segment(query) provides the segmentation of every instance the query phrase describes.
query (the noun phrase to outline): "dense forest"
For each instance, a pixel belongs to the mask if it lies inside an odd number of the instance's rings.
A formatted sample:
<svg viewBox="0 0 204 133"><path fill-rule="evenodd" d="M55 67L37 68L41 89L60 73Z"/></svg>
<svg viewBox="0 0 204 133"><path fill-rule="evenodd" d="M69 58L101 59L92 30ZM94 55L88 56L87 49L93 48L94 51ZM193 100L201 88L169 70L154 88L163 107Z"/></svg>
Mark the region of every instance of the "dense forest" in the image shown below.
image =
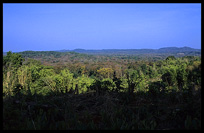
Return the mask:
<svg viewBox="0 0 204 133"><path fill-rule="evenodd" d="M45 51L27 51L16 53L9 51L3 58L3 129L31 129L35 130L46 129L65 129L69 130L76 129L80 130L87 129L110 129L139 130L155 130L190 129L201 129L201 57L197 56L181 54L176 53L172 55L167 53L159 54L150 53L143 56L127 54L109 54L105 55L78 53L73 51L69 52Z"/></svg>

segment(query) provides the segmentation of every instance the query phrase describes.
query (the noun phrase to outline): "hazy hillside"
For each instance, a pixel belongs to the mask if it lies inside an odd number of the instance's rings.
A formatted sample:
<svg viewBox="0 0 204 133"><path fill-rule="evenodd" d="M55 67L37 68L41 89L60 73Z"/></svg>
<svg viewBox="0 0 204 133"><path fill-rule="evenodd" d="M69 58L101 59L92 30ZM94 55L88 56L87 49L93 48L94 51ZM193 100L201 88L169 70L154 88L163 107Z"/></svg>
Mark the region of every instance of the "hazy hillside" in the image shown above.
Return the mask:
<svg viewBox="0 0 204 133"><path fill-rule="evenodd" d="M59 50L56 52L71 52L71 51L79 53L90 54L100 54L105 55L114 54L118 55L119 53L120 55L123 54L133 55L142 54L161 54L165 53L174 54L180 54L191 55L195 55L197 56L201 54L201 50L199 49L195 49L188 47L180 47L182 48L174 47L163 47L165 48L155 49L110 49L94 50L77 49L71 50Z"/></svg>
<svg viewBox="0 0 204 133"><path fill-rule="evenodd" d="M152 61L164 59L169 56L181 57L188 56L201 56L201 50L199 49L195 49L188 47L183 47L179 48L175 47L164 47L166 48L154 49L111 49L93 50L77 49L71 50L67 50L47 51L31 51L15 52L13 53L18 53L22 55L22 57L27 58L32 58L39 59L44 61L55 62L61 61L63 62L75 60L81 59L79 60L83 62L90 59L90 61L95 60L100 61L106 59L104 60L114 59L112 58L119 59L123 59L142 60L140 59L147 60L152 60ZM6 52L4 52L3 55L6 55Z"/></svg>

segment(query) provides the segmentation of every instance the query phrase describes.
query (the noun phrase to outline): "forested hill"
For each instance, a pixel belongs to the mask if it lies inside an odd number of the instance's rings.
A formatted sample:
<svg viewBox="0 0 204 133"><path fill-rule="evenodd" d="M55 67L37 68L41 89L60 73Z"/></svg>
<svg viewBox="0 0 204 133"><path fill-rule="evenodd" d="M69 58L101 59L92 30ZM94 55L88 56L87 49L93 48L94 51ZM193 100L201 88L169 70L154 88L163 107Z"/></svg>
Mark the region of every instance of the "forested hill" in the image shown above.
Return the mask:
<svg viewBox="0 0 204 133"><path fill-rule="evenodd" d="M43 53L47 53L49 54L57 52L65 53L68 52L72 52L88 54L99 55L129 55L146 54L164 54L162 53L174 54L188 56L188 55L195 56L200 56L201 54L201 49L196 49L188 47L179 47L181 48L175 47L163 47L165 48L155 49L110 49L92 50L78 49L70 50L62 49L64 50L48 51L42 51ZM36 52L38 53L42 53L39 51L23 51L18 53L32 53L32 54ZM6 55L6 52L3 52L3 55ZM19 52L12 51L12 52L17 53Z"/></svg>
<svg viewBox="0 0 204 133"><path fill-rule="evenodd" d="M119 55L129 55L146 54L161 54L166 53L170 54L187 55L185 56L190 55L199 56L201 53L201 49L195 49L188 47L180 47L182 48L174 47L163 47L165 48L155 49L110 49L94 50L77 49L71 50L59 50L56 52L74 52L87 54L91 54L98 55L98 54L105 55L112 55L110 54Z"/></svg>
<svg viewBox="0 0 204 133"><path fill-rule="evenodd" d="M151 59L156 60L160 59L164 59L169 56L181 57L188 56L201 56L201 49L195 49L188 47L180 47L182 48L174 47L164 47L166 48L154 49L111 49L93 50L77 49L71 50L67 50L47 51L31 51L15 52L13 53L18 53L22 55L22 57L27 58L49 58L50 61L50 58L66 58L73 59L77 57L77 58L89 59L95 60L97 58L105 58L101 56L104 56L109 57L109 56L122 58L125 59ZM3 52L3 55L6 55L6 52Z"/></svg>

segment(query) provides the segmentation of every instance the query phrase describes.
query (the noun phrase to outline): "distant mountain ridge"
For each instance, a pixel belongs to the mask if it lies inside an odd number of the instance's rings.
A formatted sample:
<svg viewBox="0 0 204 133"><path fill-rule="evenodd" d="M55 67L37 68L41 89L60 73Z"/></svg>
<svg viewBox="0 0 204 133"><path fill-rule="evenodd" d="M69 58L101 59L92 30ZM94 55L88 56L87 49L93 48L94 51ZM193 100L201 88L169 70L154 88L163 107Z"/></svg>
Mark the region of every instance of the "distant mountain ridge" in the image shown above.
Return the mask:
<svg viewBox="0 0 204 133"><path fill-rule="evenodd" d="M164 53L182 53L186 54L184 53L194 52L198 54L202 53L201 52L201 49L196 49L188 47L163 47L165 48L155 49L109 49L93 50L78 49L70 50L59 50L56 52L74 52L88 54L150 54L157 53L155 54Z"/></svg>
<svg viewBox="0 0 204 133"><path fill-rule="evenodd" d="M168 52L166 51L173 52L180 52L193 51L201 51L201 49L196 49L188 47L179 47L181 48L175 47L166 47L158 49L159 52Z"/></svg>
<svg viewBox="0 0 204 133"><path fill-rule="evenodd" d="M64 50L47 51L42 51L45 52L56 52L60 53L73 52L84 54L99 55L130 55L153 54L171 54L178 55L178 54L186 56L189 55L200 56L201 54L201 49L196 49L188 47L162 47L164 48L154 49L109 49L93 50L79 49L69 50L63 49ZM25 51L21 52L13 52L16 53L25 53L41 52L39 51ZM6 55L6 52L3 52L3 55Z"/></svg>

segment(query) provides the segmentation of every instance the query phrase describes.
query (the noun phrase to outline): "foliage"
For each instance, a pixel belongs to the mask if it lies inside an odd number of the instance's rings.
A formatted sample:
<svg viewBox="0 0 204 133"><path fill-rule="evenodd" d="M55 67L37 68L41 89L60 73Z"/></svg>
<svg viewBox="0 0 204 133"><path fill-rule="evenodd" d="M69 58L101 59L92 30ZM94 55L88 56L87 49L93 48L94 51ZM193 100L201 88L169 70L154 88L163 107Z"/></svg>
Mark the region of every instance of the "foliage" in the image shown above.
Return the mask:
<svg viewBox="0 0 204 133"><path fill-rule="evenodd" d="M84 75L81 76L76 79L76 84L78 84L79 90L78 89L79 93L78 91L79 95L80 93L84 93L88 92L88 90L92 84L93 83L93 79L90 78Z"/></svg>
<svg viewBox="0 0 204 133"><path fill-rule="evenodd" d="M110 68L102 68L96 71L104 78L110 78L110 74L111 76L113 74L113 70Z"/></svg>
<svg viewBox="0 0 204 133"><path fill-rule="evenodd" d="M128 69L126 73L127 78L128 82L127 80L128 84L128 91L129 93L133 93L135 89L136 88L137 88L136 92L138 90L139 86L142 82L144 80L144 76L142 72L140 71L139 71L132 69Z"/></svg>
<svg viewBox="0 0 204 133"><path fill-rule="evenodd" d="M113 56L105 58L102 56L88 56L84 57L77 53L70 53L73 59L70 63L51 65L53 64L43 64L41 61L29 58L22 58L20 54L9 52L3 58L3 125L4 129L98 129L138 129L142 130L165 129L201 129L201 61L200 57L187 57L177 58L170 56L166 59L157 61L149 61L143 60L133 61L131 56L120 56L118 59ZM55 52L48 52L49 56L55 55L60 58ZM87 58L101 59L101 61L89 60ZM41 55L48 54L45 52L40 52ZM32 53L36 56L34 52L27 52Z"/></svg>

